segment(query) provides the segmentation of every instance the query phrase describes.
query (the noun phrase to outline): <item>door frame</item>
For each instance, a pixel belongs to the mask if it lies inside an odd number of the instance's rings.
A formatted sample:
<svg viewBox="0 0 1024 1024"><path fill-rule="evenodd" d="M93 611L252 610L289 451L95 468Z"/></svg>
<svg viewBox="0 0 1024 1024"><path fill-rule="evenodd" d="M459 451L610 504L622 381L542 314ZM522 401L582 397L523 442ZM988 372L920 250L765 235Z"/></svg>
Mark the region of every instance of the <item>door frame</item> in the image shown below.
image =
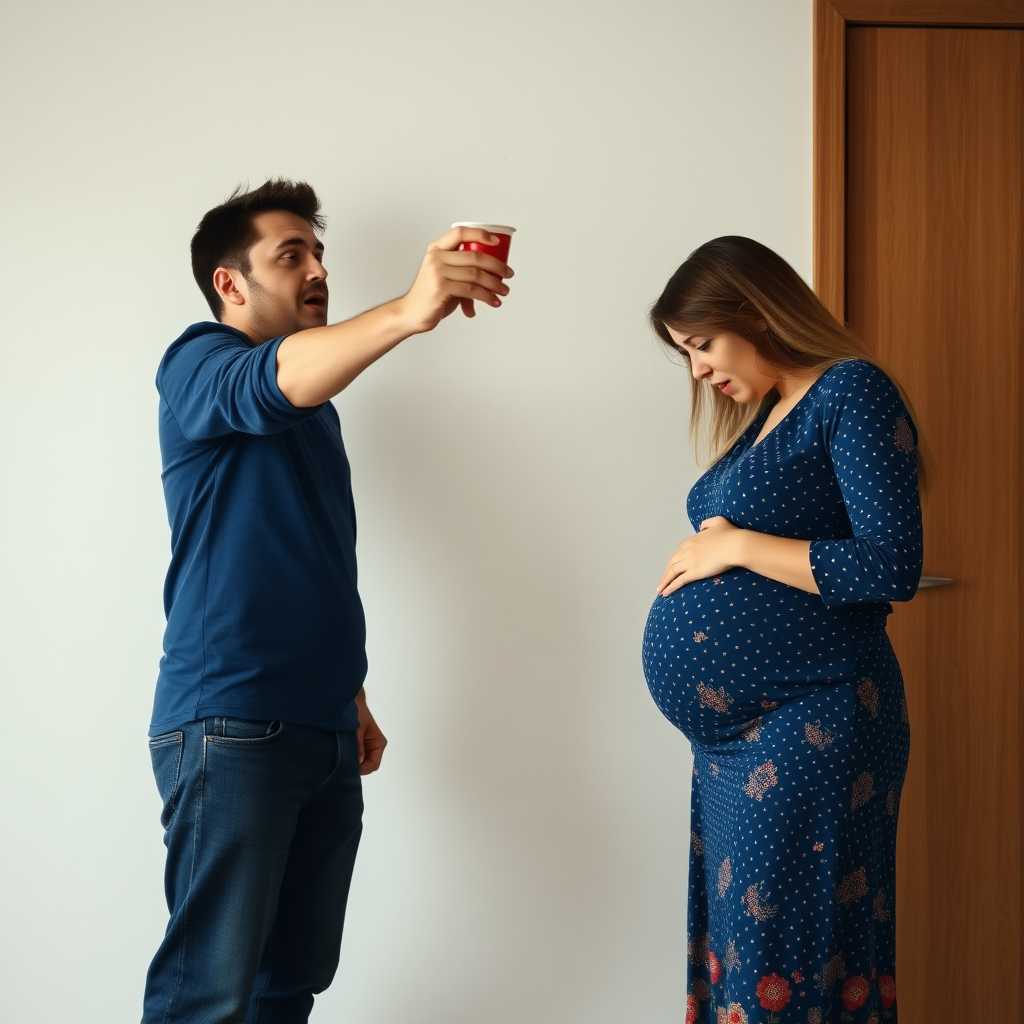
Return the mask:
<svg viewBox="0 0 1024 1024"><path fill-rule="evenodd" d="M845 322L845 245L846 147L846 35L847 25L1024 28L1024 0L815 0L813 24L813 277L816 294L837 319Z"/></svg>

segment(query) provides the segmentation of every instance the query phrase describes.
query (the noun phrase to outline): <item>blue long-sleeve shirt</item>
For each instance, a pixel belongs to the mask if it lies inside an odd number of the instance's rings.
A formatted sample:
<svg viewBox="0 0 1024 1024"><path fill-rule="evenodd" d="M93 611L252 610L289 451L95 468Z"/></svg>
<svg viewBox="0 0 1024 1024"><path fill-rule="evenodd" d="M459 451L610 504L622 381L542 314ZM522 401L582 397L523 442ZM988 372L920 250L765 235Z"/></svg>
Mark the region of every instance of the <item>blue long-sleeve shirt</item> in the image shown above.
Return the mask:
<svg viewBox="0 0 1024 1024"><path fill-rule="evenodd" d="M312 409L294 408L280 391L275 376L278 339L256 346L241 332L216 322L191 325L168 349L157 371L162 477L171 530L172 557L163 592L167 622L150 735L167 732L189 721L215 716L283 721L338 730L358 727L353 700L366 674L365 624L357 587L354 510L349 468L336 411L330 402Z"/></svg>

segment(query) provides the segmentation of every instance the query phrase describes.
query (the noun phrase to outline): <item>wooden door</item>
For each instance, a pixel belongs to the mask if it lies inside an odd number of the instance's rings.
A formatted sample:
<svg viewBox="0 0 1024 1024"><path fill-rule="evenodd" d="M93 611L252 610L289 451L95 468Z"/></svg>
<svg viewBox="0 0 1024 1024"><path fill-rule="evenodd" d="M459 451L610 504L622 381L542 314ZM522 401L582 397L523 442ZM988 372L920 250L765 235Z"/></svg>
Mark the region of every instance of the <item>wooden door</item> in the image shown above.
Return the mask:
<svg viewBox="0 0 1024 1024"><path fill-rule="evenodd" d="M904 671L912 734L910 765L900 814L897 879L897 987L902 1024L1021 1020L1022 587L1024 518L1021 509L1024 232L1021 201L1024 178L1024 30L850 25L845 30L846 115L844 282L845 318L909 390L932 470L924 499L926 575L954 578L952 586L920 591L914 601L896 608L889 631Z"/></svg>

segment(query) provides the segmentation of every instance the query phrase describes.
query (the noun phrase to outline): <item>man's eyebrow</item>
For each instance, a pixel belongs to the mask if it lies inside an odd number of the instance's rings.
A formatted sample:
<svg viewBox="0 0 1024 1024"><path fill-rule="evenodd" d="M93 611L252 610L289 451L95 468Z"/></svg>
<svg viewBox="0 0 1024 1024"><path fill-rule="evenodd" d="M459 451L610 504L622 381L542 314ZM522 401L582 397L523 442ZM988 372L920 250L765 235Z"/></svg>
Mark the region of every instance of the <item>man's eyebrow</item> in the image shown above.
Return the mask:
<svg viewBox="0 0 1024 1024"><path fill-rule="evenodd" d="M286 239L281 242L274 248L273 253L288 247L300 246L308 246L308 240L300 236L290 238ZM318 240L312 247L314 251L318 250L322 252L325 249L323 243Z"/></svg>

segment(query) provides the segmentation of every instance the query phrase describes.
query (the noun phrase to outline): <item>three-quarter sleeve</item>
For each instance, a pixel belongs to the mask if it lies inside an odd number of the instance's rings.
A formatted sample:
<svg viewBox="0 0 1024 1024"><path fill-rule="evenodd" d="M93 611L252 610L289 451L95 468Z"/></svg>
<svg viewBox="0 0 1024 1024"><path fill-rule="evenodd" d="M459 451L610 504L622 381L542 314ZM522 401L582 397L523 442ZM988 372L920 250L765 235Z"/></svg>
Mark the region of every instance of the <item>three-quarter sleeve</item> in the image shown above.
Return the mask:
<svg viewBox="0 0 1024 1024"><path fill-rule="evenodd" d="M811 570L825 606L832 607L859 602L905 601L914 596L920 579L923 555L922 527L917 474L917 433L896 387L880 369L861 360L842 364L829 376L828 393L824 398L822 427L825 449L829 452L851 526L853 537L813 541L810 548Z"/></svg>
<svg viewBox="0 0 1024 1024"><path fill-rule="evenodd" d="M192 443L201 444L238 432L261 435L276 433L315 413L318 407L298 408L292 405L278 387L276 356L283 337L254 346L238 331L207 323L205 332L187 333L167 351L158 371L157 386L182 434Z"/></svg>

